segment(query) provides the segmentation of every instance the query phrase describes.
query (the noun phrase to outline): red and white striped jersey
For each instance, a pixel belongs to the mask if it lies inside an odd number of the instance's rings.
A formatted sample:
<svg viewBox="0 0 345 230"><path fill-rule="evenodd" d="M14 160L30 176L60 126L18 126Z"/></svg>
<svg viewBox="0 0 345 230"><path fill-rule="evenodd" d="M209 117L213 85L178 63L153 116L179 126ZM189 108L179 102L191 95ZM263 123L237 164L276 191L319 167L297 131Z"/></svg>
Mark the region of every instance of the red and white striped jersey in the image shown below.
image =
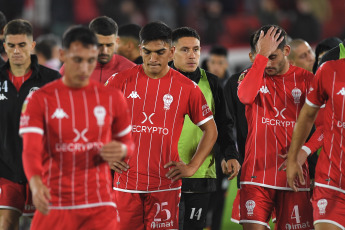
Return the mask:
<svg viewBox="0 0 345 230"><path fill-rule="evenodd" d="M345 193L345 182L343 178L345 171L345 161L343 160L345 148L345 77L344 73L345 65L345 59L342 59L334 61L329 61L323 64L318 70L316 77L306 101L307 104L314 107L319 107L326 102L326 106L324 110L324 123L323 127L324 131L324 141L322 150L319 156L315 174L315 185L332 189Z"/></svg>
<svg viewBox="0 0 345 230"><path fill-rule="evenodd" d="M24 103L20 124L19 133L25 138L38 134L43 135L43 143L34 143L40 145L44 145L42 154L35 152L32 148L24 149L23 156L24 169L29 180L34 175L40 175L44 184L49 188L52 197L50 209L66 209L83 208L107 205L115 206L112 193L110 169L108 163L103 160L99 153L103 145L114 139L122 141L128 145L132 144L131 137L130 115L124 96L119 90L110 90L99 83L91 81L88 86L81 88L68 88L60 79L49 84L29 96Z"/></svg>
<svg viewBox="0 0 345 230"><path fill-rule="evenodd" d="M141 65L139 65L130 69L113 76L108 81L107 86L121 89L125 96L131 113L132 135L136 148L132 157L125 159L130 167L128 171L121 174L115 173L114 188L116 190L131 192L146 192L177 189L181 186L181 180L174 182L165 176L169 169L162 166L171 161L179 161L178 147L178 141L181 133L185 115L188 114L193 122L199 126L214 118L199 87L189 79L171 68L166 75L159 79L152 79L146 75Z"/></svg>
<svg viewBox="0 0 345 230"><path fill-rule="evenodd" d="M286 156L290 145L293 129L300 111L305 101L306 95L314 75L303 69L295 66L290 66L288 71L282 75L269 76L264 73L268 60L266 57L258 54L250 70L238 80L242 80L238 88L238 94L239 98L246 106L246 116L248 124L248 133L245 150L245 159L242 167L241 184L251 184L275 189L286 190L291 190L288 185L285 171L278 171L279 166L286 160L279 155ZM307 176L305 187L300 186L301 191L309 189L309 176ZM304 164L304 174L308 175L307 166Z"/></svg>

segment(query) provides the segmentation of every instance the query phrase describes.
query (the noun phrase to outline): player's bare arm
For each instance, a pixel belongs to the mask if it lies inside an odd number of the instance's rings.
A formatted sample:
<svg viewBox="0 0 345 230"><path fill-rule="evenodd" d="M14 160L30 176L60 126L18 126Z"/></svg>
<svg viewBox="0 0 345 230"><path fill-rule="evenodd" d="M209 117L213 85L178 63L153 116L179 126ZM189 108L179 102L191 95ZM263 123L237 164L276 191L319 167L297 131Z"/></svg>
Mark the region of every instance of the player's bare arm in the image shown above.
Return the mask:
<svg viewBox="0 0 345 230"><path fill-rule="evenodd" d="M49 192L48 188L44 185L40 176L36 175L32 176L29 182L30 188L32 192L32 196L33 202L37 210L38 210L43 214L47 215L49 212L49 201L51 198L50 192Z"/></svg>
<svg viewBox="0 0 345 230"><path fill-rule="evenodd" d="M124 158L127 154L127 146L121 142L119 141L114 140L104 145L102 149L100 154L103 159L104 160L108 162L113 162L121 160L125 159Z"/></svg>
<svg viewBox="0 0 345 230"><path fill-rule="evenodd" d="M312 107L307 104L304 104L297 121L293 132L291 144L288 153L288 158L286 171L288 183L291 188L296 192L298 191L296 184L296 179L298 179L301 184L305 183L302 170L302 166L298 160L298 155L302 146L305 142L308 136L316 118L319 108Z"/></svg>
<svg viewBox="0 0 345 230"><path fill-rule="evenodd" d="M165 168L172 167L166 175L168 178L172 178L174 182L175 181L180 179L183 177L189 177L193 175L198 169L204 161L207 156L211 151L216 141L218 135L217 128L213 119L198 127L204 132L197 149L194 155L189 164L185 164L183 161L177 162L172 161L163 166Z"/></svg>

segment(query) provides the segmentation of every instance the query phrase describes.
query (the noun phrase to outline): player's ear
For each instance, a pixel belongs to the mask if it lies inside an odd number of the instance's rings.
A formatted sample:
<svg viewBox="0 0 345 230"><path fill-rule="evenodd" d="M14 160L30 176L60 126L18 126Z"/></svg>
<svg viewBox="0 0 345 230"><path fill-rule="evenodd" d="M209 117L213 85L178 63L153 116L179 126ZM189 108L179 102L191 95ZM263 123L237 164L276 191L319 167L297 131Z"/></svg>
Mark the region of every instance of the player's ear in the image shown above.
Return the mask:
<svg viewBox="0 0 345 230"><path fill-rule="evenodd" d="M289 45L285 45L283 49L284 56L286 56L286 57L290 54L291 48Z"/></svg>
<svg viewBox="0 0 345 230"><path fill-rule="evenodd" d="M65 52L67 52L65 50L60 48L59 51L59 58L61 62L65 62L65 54L66 56Z"/></svg>

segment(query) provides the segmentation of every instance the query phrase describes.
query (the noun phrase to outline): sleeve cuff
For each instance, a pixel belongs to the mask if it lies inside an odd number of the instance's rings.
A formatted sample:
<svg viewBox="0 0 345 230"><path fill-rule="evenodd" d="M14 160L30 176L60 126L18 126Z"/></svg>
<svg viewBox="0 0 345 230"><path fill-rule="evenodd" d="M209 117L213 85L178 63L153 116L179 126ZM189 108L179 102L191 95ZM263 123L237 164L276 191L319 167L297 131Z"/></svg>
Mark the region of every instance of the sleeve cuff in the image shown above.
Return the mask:
<svg viewBox="0 0 345 230"><path fill-rule="evenodd" d="M311 149L310 148L306 146L302 146L302 148L301 149L305 151L308 155L308 157L311 153Z"/></svg>

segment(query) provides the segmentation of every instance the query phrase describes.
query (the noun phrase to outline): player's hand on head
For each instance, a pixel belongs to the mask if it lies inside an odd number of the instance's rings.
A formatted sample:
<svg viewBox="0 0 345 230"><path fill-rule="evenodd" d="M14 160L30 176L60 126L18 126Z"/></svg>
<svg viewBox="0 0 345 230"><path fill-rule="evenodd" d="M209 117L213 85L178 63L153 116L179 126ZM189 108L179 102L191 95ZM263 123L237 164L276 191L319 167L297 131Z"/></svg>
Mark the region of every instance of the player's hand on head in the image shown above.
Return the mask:
<svg viewBox="0 0 345 230"><path fill-rule="evenodd" d="M241 167L241 166L237 160L235 159L229 159L226 163L224 159L223 158L222 165L222 169L224 174L229 175L228 180L231 180L237 176ZM226 167L224 168L223 169L223 164L225 163ZM224 169L226 169L225 173L224 170ZM223 162L224 160L224 163Z"/></svg>
<svg viewBox="0 0 345 230"><path fill-rule="evenodd" d="M110 142L104 145L101 150L100 154L104 161L111 162L115 162L124 159L127 153L127 149L126 145L118 141L113 140L113 141Z"/></svg>
<svg viewBox="0 0 345 230"><path fill-rule="evenodd" d="M47 215L49 212L49 201L51 198L51 196L49 190L43 183L40 176L36 175L34 176L32 176L29 183L32 194L33 203L38 211L40 211L42 214Z"/></svg>
<svg viewBox="0 0 345 230"><path fill-rule="evenodd" d="M282 31L277 28L272 26L266 33L265 35L263 31L260 31L260 35L256 46L257 53L262 55L266 57L268 57L278 48L279 44L283 41L284 37L282 36L279 40L279 36L280 36Z"/></svg>
<svg viewBox="0 0 345 230"><path fill-rule="evenodd" d="M129 165L126 162L119 160L118 161L110 162L109 163L110 168L116 172L121 174L123 171L127 171L129 169Z"/></svg>
<svg viewBox="0 0 345 230"><path fill-rule="evenodd" d="M194 168L190 165L185 164L183 161L175 162L176 161L171 161L163 166L165 167L163 168L167 168L171 167L167 174L166 175L167 178L174 180L172 181L176 181L184 177L188 177L193 176L197 169Z"/></svg>

